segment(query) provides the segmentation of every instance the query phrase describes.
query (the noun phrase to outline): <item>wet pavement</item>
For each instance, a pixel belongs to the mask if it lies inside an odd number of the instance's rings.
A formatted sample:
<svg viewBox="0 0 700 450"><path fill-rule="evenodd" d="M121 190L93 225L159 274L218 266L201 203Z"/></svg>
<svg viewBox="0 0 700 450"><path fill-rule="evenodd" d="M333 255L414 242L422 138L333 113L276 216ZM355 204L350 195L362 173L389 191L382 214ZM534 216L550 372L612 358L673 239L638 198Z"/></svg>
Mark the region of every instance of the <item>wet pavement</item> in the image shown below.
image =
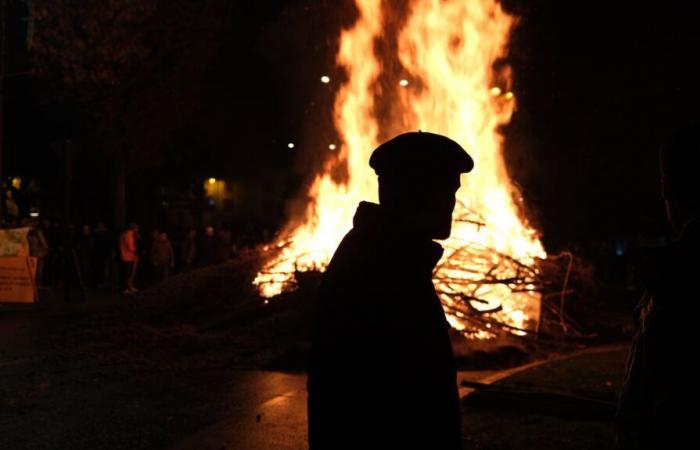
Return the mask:
<svg viewBox="0 0 700 450"><path fill-rule="evenodd" d="M85 341L95 337L85 333L97 321L78 305L78 312L66 311L63 307L55 311L3 311L0 319L0 448L27 449L81 448L128 449L172 448L177 450L268 449L307 449L306 374L242 369L216 360L216 365L207 364L200 353L177 353L172 366L136 360L130 349L126 360L105 359L99 352L104 347L87 345ZM479 381L494 375L495 371L460 372L460 379ZM96 307L100 313L111 308L108 303ZM460 389L463 396L469 389Z"/></svg>
<svg viewBox="0 0 700 450"><path fill-rule="evenodd" d="M307 449L306 382L306 375L271 372L252 371L240 376L231 397L230 409L223 414L227 417L211 425L184 439L172 448L176 450L213 450L234 449L257 450L269 449L290 450ZM494 376L495 371L460 371L460 380L481 381ZM469 389L461 389L460 394L467 394Z"/></svg>
<svg viewBox="0 0 700 450"><path fill-rule="evenodd" d="M206 427L183 440L173 447L174 450L215 450L234 449L257 450L267 449L298 450L307 448L307 438L306 393L305 389L306 375L269 372L251 371L240 377L231 396L230 409L224 414L226 418ZM538 361L505 370L463 371L459 373L458 384L465 380L487 384L495 383L517 374L557 361L561 361L587 354L616 352L625 348L623 345L588 349L579 353L549 360ZM472 393L473 389L460 386L460 397L464 397ZM465 438L465 448L472 448Z"/></svg>
<svg viewBox="0 0 700 450"><path fill-rule="evenodd" d="M305 374L285 372L244 369L235 355L254 347L245 347L246 342L222 338L215 332L203 335L183 326L156 328L132 322L128 311L117 307L124 299L115 297L102 303L61 305L55 309L15 310L4 307L0 309L0 449L129 449L222 450L305 449L307 432ZM523 369L460 372L460 378L490 384ZM489 431L493 422L489 419L482 428ZM477 448L465 440L465 448ZM470 389L460 388L463 397Z"/></svg>
<svg viewBox="0 0 700 450"><path fill-rule="evenodd" d="M222 413L224 418L184 439L172 448L179 450L268 449L294 450L307 448L306 427L306 376L301 374L290 374L271 372L250 371L240 374L234 389L230 394L230 409Z"/></svg>

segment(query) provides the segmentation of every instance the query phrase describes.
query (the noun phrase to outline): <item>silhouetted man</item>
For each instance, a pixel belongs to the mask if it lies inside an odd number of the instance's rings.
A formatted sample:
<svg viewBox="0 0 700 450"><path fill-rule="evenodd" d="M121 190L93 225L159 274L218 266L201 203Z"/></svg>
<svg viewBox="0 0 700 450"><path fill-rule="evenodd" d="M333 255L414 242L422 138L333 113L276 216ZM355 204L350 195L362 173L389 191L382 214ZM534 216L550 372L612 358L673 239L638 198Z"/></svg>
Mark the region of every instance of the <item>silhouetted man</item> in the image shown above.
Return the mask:
<svg viewBox="0 0 700 450"><path fill-rule="evenodd" d="M460 185L460 175L473 169L473 161L458 143L440 135L419 132L402 134L379 146L371 155L370 164L379 177L379 205L362 202L356 211L353 228L341 242L328 267L321 284L308 381L309 439L311 449L364 448L407 448L460 449L460 414L455 367L446 319L432 282L432 271L444 251L433 239L446 239L450 233L456 192Z"/></svg>
<svg viewBox="0 0 700 450"><path fill-rule="evenodd" d="M700 167L700 128L686 128L678 133L661 152L661 167L662 189L668 217L679 237L677 241L650 252L642 274L648 291L638 307L638 329L629 358L624 388L620 403L618 447L622 449L671 449L690 448L695 446L698 387L697 351L699 298L697 284L700 274Z"/></svg>

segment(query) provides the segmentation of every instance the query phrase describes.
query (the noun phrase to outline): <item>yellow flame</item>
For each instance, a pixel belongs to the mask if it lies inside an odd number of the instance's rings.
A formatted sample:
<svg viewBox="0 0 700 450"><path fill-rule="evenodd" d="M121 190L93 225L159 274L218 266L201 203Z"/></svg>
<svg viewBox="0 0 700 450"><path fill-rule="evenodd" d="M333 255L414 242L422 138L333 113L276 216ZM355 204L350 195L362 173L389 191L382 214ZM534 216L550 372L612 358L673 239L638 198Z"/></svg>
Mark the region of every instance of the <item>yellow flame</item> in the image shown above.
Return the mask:
<svg viewBox="0 0 700 450"><path fill-rule="evenodd" d="M510 70L505 66L496 72L493 65L506 55L509 35L515 19L506 14L495 0L414 0L410 2L408 17L397 37L397 55L375 55L375 41L389 37L383 35L385 14L391 14L380 0L356 0L359 16L353 27L341 32L337 64L346 70L348 80L337 93L334 110L334 122L342 141L336 158L330 160L312 184L307 197L311 199L301 220L289 223L277 245L279 252L270 259L254 281L263 296L270 297L293 285L294 270L324 269L343 235L351 228L352 216L360 200L377 201L377 179L368 164L369 156L378 143L380 126L375 107L376 84L384 69L381 62L388 57L398 60L412 84L393 82L396 91L385 93L398 107L398 112L389 119L382 117L382 127L398 132L421 129L446 135L462 144L475 159L475 170L462 178L451 238L444 242L446 252L435 273L435 283L452 327L465 331L465 315L455 299L465 295L479 298L471 304L478 310L499 309L489 315L517 329L528 328L539 316L539 294L535 292L514 292L505 284L481 284L485 273L501 278L519 277L521 267L533 266L535 258L546 256L537 234L521 216L518 206L520 195L510 181L502 155L503 139L496 129L509 121L516 105L511 95L507 102L501 96L502 88L490 88L495 84L510 86ZM345 183L336 182L329 173L339 165L347 169L348 176ZM490 331L478 330L476 337L490 337Z"/></svg>

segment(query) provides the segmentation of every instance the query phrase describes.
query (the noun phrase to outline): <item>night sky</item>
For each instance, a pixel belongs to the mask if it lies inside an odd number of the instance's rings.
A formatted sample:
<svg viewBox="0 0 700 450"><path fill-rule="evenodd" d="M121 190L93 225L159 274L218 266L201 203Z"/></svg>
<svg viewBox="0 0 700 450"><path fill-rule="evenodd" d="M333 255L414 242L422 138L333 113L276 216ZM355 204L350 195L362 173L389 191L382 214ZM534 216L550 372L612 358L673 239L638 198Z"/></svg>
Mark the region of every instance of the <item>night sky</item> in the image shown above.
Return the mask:
<svg viewBox="0 0 700 450"><path fill-rule="evenodd" d="M697 106L700 99L697 83L700 73L700 43L696 9L687 2L617 2L589 1L583 2L525 1L513 2L512 9L523 18L513 40L513 55L519 107L509 130L508 152L512 172L525 188L525 197L538 212L548 242L556 243L602 237L619 238L664 234L666 230L658 178L658 149L676 128L698 119Z"/></svg>
<svg viewBox="0 0 700 450"><path fill-rule="evenodd" d="M521 18L512 40L510 61L514 69L518 110L506 132L506 154L511 175L521 187L534 222L542 229L550 249L594 239L630 238L666 234L658 182L657 150L674 129L697 118L700 43L696 12L685 1L641 2L508 0L504 7ZM294 167L303 174L322 156L333 133L330 120L334 87L319 83L320 74L338 75L333 65L338 30L352 23L353 12L349 1L288 0L275 2L235 1L194 107L198 113L187 120L186 140L203 148L199 170L237 176L276 167ZM5 173L47 172L53 169L47 148L70 127L71 106L39 99L34 79L21 75L7 81ZM20 52L23 33L21 8L11 10L10 38L12 71L21 72L27 60ZM286 147L288 141L299 143L293 152Z"/></svg>

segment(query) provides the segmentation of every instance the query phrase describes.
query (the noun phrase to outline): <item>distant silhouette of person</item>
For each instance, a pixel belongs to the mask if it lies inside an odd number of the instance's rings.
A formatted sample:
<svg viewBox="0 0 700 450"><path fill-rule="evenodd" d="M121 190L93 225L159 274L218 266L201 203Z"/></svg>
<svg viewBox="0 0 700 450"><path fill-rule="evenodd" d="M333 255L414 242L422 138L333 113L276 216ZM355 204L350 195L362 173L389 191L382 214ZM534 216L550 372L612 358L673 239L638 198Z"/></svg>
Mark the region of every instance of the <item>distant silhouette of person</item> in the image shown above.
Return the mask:
<svg viewBox="0 0 700 450"><path fill-rule="evenodd" d="M130 223L121 235L119 245L123 271L123 294L132 294L139 291L135 286L135 282L138 260L138 227L135 223Z"/></svg>
<svg viewBox="0 0 700 450"><path fill-rule="evenodd" d="M232 235L230 229L223 228L217 231L216 259L216 263L219 264L223 263L229 260L231 256L232 248Z"/></svg>
<svg viewBox="0 0 700 450"><path fill-rule="evenodd" d="M94 255L94 238L91 226L88 224L84 224L77 238L75 245L80 266L81 274L83 280L88 286L92 287L91 278Z"/></svg>
<svg viewBox="0 0 700 450"><path fill-rule="evenodd" d="M309 438L310 449L366 448L460 449L460 413L455 366L446 318L432 282L432 272L444 249L432 239L446 239L450 233L456 192L460 185L460 174L471 171L474 161L457 143L443 136L430 133L414 132L400 135L382 144L373 152L369 163L379 177L379 205L362 201L355 214L353 228L342 240L325 273L320 287L309 367L308 390Z"/></svg>
<svg viewBox="0 0 700 450"><path fill-rule="evenodd" d="M170 240L166 232L160 231L157 237L152 244L151 251L151 260L155 270L156 281L161 282L168 278L172 269L174 268L174 263L175 261L173 248Z"/></svg>
<svg viewBox="0 0 700 450"><path fill-rule="evenodd" d="M45 262L46 257L49 253L49 247L42 228L36 220L29 220L27 223L29 227L29 231L27 235L27 239L29 246L29 254L37 258L36 269L36 285L43 288L44 278L44 271L46 260Z"/></svg>
<svg viewBox="0 0 700 450"><path fill-rule="evenodd" d="M94 262L91 277L93 286L100 288L106 287L110 278L108 274L109 262L112 250L112 238L109 230L103 222L98 222L93 232L94 242Z"/></svg>
<svg viewBox="0 0 700 450"><path fill-rule="evenodd" d="M212 265L216 262L217 240L214 227L210 226L206 226L204 235L203 235L197 247L198 253L199 266L204 267Z"/></svg>
<svg viewBox="0 0 700 450"><path fill-rule="evenodd" d="M637 309L637 332L629 355L623 392L620 400L619 415L618 449L667 449L690 448L695 437L698 383L698 372L695 359L697 354L699 297L697 283L700 276L700 155L700 127L681 129L661 151L661 168L662 190L668 218L678 236L677 240L666 246L648 251L642 275L647 290Z"/></svg>
<svg viewBox="0 0 700 450"><path fill-rule="evenodd" d="M190 229L187 234L183 243L181 253L182 253L183 267L183 271L187 272L194 268L197 256L197 233L196 229Z"/></svg>

